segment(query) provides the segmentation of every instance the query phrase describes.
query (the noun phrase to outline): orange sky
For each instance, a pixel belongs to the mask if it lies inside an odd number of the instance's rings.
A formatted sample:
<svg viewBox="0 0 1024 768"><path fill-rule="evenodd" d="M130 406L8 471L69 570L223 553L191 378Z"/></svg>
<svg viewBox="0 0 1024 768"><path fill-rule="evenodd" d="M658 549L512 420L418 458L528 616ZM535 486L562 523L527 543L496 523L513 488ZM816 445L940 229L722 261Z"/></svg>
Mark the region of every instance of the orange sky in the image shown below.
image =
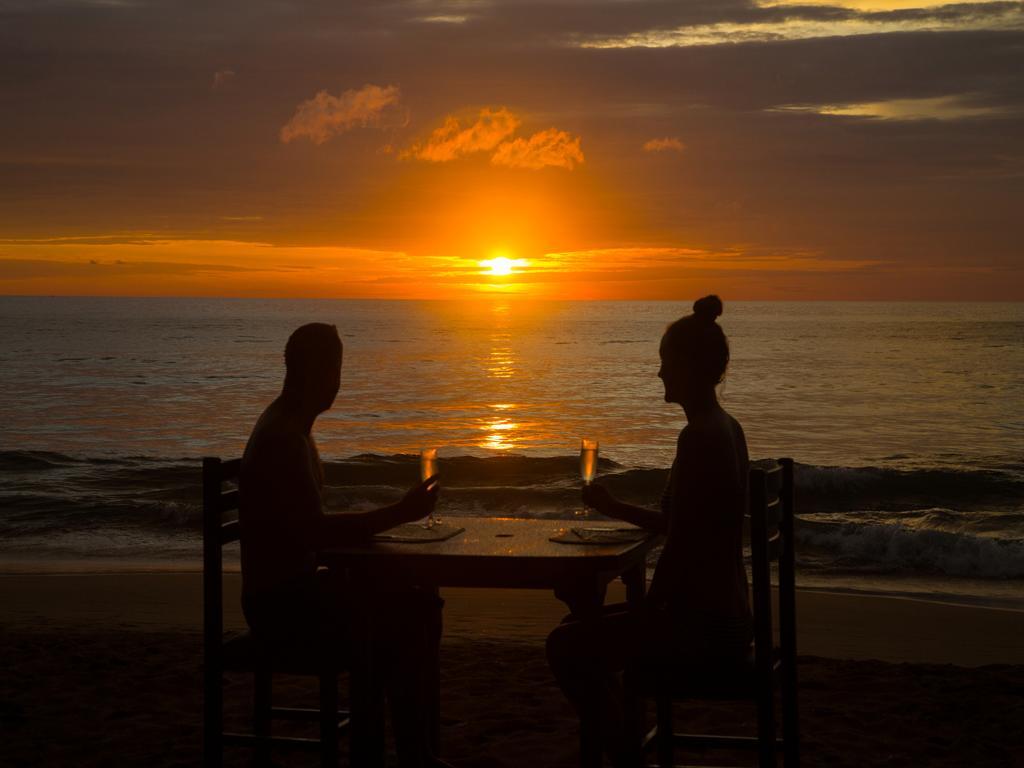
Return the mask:
<svg viewBox="0 0 1024 768"><path fill-rule="evenodd" d="M0 6L0 93L15 119L0 123L0 294L166 295L413 298L462 298L494 294L548 298L675 299L712 291L734 299L1024 299L1018 208L1024 189L1024 11L1014 3L944 5L934 0L824 0L819 3L731 1L712 8L651 2L574 4L394 3L381 8L329 3L228 4L182 16L158 5L107 5L71 0L63 4ZM500 255L517 261L508 275L494 275L481 262Z"/></svg>

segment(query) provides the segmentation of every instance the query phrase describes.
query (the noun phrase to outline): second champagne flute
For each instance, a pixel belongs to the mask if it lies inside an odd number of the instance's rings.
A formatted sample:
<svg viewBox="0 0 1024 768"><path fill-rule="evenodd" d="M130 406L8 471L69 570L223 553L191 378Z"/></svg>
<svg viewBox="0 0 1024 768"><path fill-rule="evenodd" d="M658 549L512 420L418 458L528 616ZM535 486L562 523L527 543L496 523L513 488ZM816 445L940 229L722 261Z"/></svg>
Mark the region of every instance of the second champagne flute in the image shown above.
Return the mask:
<svg viewBox="0 0 1024 768"><path fill-rule="evenodd" d="M581 440L580 455L580 473L584 486L590 485L595 476L598 462L599 450L599 444L597 440L584 438ZM586 517L588 508L584 507L576 513L580 517Z"/></svg>
<svg viewBox="0 0 1024 768"><path fill-rule="evenodd" d="M437 448L426 448L420 451L420 469L421 481L425 481L437 473ZM430 529L439 524L441 521L432 508L430 515L422 525L425 529Z"/></svg>

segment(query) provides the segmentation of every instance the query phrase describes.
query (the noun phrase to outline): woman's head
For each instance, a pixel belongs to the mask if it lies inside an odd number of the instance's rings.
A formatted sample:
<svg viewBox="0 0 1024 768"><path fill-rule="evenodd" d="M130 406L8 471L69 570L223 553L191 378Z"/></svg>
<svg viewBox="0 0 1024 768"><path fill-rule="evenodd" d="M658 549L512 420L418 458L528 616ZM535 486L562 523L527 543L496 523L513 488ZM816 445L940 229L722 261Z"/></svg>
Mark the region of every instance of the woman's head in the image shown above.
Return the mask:
<svg viewBox="0 0 1024 768"><path fill-rule="evenodd" d="M693 306L693 313L683 317L669 325L662 338L660 347L661 367L658 374L665 386L665 401L681 403L713 393L716 386L723 379L729 360L729 349L727 339L715 319L722 314L723 308L720 298L714 294L698 299Z"/></svg>

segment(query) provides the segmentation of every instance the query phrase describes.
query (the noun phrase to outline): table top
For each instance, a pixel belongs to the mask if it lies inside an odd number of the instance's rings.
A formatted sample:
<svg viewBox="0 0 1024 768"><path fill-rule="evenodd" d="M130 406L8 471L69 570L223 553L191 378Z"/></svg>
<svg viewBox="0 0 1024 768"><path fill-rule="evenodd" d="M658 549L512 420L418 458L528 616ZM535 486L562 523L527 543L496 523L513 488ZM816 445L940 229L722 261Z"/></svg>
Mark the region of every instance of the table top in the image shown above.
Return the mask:
<svg viewBox="0 0 1024 768"><path fill-rule="evenodd" d="M583 578L611 579L629 569L643 564L647 551L655 544L653 535L639 541L610 544L575 545L552 542L550 538L570 528L593 525L590 521L531 519L490 517L447 518L444 522L466 528L461 534L440 542L403 542L381 541L320 551L321 562L326 565L382 569L397 567L410 571L422 581L442 586L553 587L566 582Z"/></svg>

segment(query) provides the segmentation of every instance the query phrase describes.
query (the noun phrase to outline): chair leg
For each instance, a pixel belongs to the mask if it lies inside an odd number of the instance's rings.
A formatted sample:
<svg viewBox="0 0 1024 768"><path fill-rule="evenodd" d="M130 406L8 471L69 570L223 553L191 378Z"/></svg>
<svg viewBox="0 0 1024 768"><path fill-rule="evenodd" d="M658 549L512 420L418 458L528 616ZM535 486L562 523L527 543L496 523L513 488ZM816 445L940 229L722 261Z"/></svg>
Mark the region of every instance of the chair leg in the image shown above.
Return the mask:
<svg viewBox="0 0 1024 768"><path fill-rule="evenodd" d="M645 719L644 699L640 694L637 687L636 673L628 667L623 674L623 687L625 715L625 733L631 743L633 764L638 768L643 765L643 743L644 735L643 730Z"/></svg>
<svg viewBox="0 0 1024 768"><path fill-rule="evenodd" d="M220 768L223 763L223 743L222 739L223 725L223 695L221 674L219 668L215 671L208 670L204 671L204 705L203 760L204 768Z"/></svg>
<svg viewBox="0 0 1024 768"><path fill-rule="evenodd" d="M254 672L253 679L253 730L255 737L267 740L257 743L255 749L255 761L257 765L270 765L270 739L272 732L271 719L272 697L272 674L269 670L259 669Z"/></svg>
<svg viewBox="0 0 1024 768"><path fill-rule="evenodd" d="M657 730L655 739L658 763L661 768L671 768L674 764L674 750L672 706L672 701L670 696L659 694L656 698L656 708Z"/></svg>
<svg viewBox="0 0 1024 768"><path fill-rule="evenodd" d="M601 715L602 709L601 698L602 694L601 681L596 675L590 675L586 682L583 706L580 712L580 762L581 768L598 768L602 763Z"/></svg>
<svg viewBox="0 0 1024 768"><path fill-rule="evenodd" d="M319 676L320 700L320 744L321 764L322 768L337 768L339 756L338 739L338 683L337 676L333 674L323 674Z"/></svg>
<svg viewBox="0 0 1024 768"><path fill-rule="evenodd" d="M758 762L759 768L776 768L776 751L773 686L769 682L762 681L757 695L757 714Z"/></svg>
<svg viewBox="0 0 1024 768"><path fill-rule="evenodd" d="M799 768L799 730L798 711L795 687L787 686L783 688L782 702L783 706L783 763L786 768Z"/></svg>

